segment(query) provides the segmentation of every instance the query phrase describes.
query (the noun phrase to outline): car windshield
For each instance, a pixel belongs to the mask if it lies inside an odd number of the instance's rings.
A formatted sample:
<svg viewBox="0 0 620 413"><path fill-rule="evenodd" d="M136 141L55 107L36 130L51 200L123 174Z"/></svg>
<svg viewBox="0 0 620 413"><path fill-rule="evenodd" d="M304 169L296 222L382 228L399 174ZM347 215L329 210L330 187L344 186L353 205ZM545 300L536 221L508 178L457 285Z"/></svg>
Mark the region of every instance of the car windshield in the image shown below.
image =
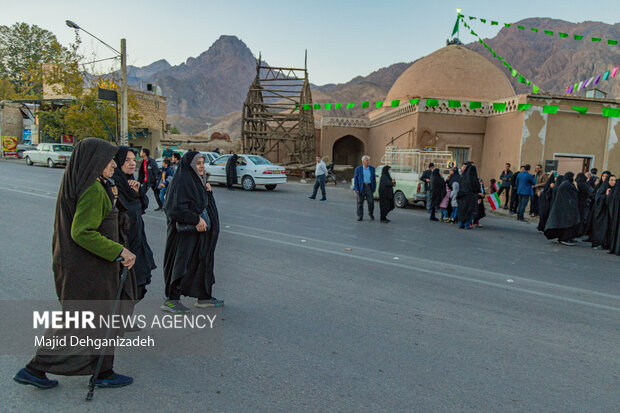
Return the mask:
<svg viewBox="0 0 620 413"><path fill-rule="evenodd" d="M73 150L73 146L69 145L53 145L53 151L56 152L72 152Z"/></svg>
<svg viewBox="0 0 620 413"><path fill-rule="evenodd" d="M247 156L247 158L251 160L255 165L271 165L272 163L268 160L260 156L255 155Z"/></svg>

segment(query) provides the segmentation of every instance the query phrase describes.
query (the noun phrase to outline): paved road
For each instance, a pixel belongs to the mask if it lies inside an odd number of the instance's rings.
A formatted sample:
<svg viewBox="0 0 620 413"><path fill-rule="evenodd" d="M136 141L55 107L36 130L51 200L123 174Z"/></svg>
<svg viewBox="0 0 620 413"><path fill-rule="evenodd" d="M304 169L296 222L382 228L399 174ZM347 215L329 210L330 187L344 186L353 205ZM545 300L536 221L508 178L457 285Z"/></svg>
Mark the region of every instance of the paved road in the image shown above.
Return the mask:
<svg viewBox="0 0 620 413"><path fill-rule="evenodd" d="M222 355L205 357L118 357L116 370L136 377L134 385L118 390L99 390L91 406L84 403L86 377L60 377L61 386L48 392L16 385L10 377L28 358L1 355L0 411L109 411L120 408L137 411L389 411L571 411L612 412L620 406L620 258L579 246L571 248L548 242L532 225L493 215L483 220L484 228L465 232L447 224L429 222L425 211L417 207L393 211L390 224L355 220L355 198L345 187L328 188L328 202L308 201L309 185L289 183L272 192L260 190L251 193L214 188L223 226L217 252L215 296L225 299ZM0 238L0 299L53 299L50 248L55 198L63 171L0 160ZM149 240L161 267L165 237L165 215L149 210L145 218ZM163 298L163 273L157 268L148 295Z"/></svg>

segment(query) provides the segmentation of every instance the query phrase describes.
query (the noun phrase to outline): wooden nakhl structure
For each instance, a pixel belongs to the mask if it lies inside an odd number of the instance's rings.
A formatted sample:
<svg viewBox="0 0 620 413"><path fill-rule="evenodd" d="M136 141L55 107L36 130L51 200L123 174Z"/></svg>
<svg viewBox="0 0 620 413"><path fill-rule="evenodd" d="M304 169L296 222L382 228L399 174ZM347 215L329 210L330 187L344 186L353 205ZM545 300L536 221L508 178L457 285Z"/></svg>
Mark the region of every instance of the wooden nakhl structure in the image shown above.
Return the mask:
<svg viewBox="0 0 620 413"><path fill-rule="evenodd" d="M312 107L312 99L308 77L306 52L304 69L277 67L272 67L263 63L259 54L256 70L256 76L250 87L243 107L242 120L242 137L244 153L260 154L275 163L286 165L301 165L313 162L315 154L315 142L314 119ZM303 104L309 105L310 109L303 110Z"/></svg>

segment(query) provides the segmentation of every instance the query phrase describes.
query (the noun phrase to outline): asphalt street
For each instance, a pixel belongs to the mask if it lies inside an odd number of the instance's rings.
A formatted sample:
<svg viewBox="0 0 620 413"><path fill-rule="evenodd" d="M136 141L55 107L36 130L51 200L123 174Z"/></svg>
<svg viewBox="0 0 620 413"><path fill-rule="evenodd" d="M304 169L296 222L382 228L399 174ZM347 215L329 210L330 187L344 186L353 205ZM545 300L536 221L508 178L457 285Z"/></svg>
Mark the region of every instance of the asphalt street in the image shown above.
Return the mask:
<svg viewBox="0 0 620 413"><path fill-rule="evenodd" d="M393 211L388 225L366 219L356 222L354 195L346 185L328 186L328 202L307 200L312 185L290 182L272 191L213 188L223 226L216 253L214 296L224 299L221 355L168 357L167 356L117 357L115 371L135 377L135 384L121 389L100 389L90 405L83 401L88 377L58 377L61 386L46 392L13 383L12 375L28 361L28 357L1 355L0 411L215 411L230 412L367 411L410 412L462 411L613 412L620 404L620 258L583 246L565 247L547 240L530 224L505 217L489 216L482 221L483 228L466 231L449 224L430 222L423 208L410 207ZM51 243L55 202L63 169L28 167L21 162L0 161L0 299L53 299L55 295L51 267ZM154 198L145 217L147 235L159 267L154 273L148 297L163 299L162 261L165 242L165 214L153 211Z"/></svg>

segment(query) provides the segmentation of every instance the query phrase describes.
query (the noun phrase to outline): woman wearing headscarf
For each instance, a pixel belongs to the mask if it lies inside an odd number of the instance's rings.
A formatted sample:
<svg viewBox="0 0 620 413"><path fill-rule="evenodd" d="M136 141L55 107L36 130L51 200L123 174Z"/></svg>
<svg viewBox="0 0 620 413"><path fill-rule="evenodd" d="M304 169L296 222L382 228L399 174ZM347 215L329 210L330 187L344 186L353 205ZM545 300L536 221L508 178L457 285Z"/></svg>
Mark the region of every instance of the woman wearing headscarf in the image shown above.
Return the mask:
<svg viewBox="0 0 620 413"><path fill-rule="evenodd" d="M596 200L599 195L599 191L601 187L605 185L608 179L609 175L611 175L610 171L604 171L599 178L595 181L595 185L590 198L590 205L588 217L586 221L585 233L588 237L583 242L592 242L591 236L592 237L593 228L595 211Z"/></svg>
<svg viewBox="0 0 620 413"><path fill-rule="evenodd" d="M117 149L104 140L89 138L81 141L76 145L62 179L56 205L54 231L52 246L54 279L57 295L64 311L76 310L75 303L93 300L93 305L87 307L94 310L96 320L102 315L110 315L120 284L120 268L118 258L122 259L122 265L132 268L136 257L122 243L122 214L116 205L116 189L110 179L116 166L114 158ZM15 381L45 389L55 387L59 381L47 379L46 373L65 375L93 375L99 356L90 347L66 346L53 348L42 346L28 365L16 374ZM109 349L95 384L99 387L119 387L129 385L134 381L131 377L116 374L113 370L113 350ZM102 331L71 328L47 329L46 337L59 337L76 336L83 338L96 336ZM121 298L130 301L134 299L135 279L128 277Z"/></svg>
<svg viewBox="0 0 620 413"><path fill-rule="evenodd" d="M127 210L126 214L129 220L129 226L125 233L128 239L129 248L136 256L136 263L133 268L138 289L136 299L141 300L146 295L146 287L151 281L151 272L157 268L154 261L153 254L146 237L144 222L142 216L148 206L148 197L138 181L134 180L134 174L136 166L136 158L134 152L127 146L120 146L114 159L117 165L113 175L113 179L118 189L119 200Z"/></svg>
<svg viewBox="0 0 620 413"><path fill-rule="evenodd" d="M593 249L608 249L608 239L607 235L609 222L609 217L607 201L607 190L610 188L609 183L609 172L604 172L601 178L601 182L597 190L595 197L591 215L592 217L592 225L590 231L590 240Z"/></svg>
<svg viewBox="0 0 620 413"><path fill-rule="evenodd" d="M563 182L559 185L544 231L545 236L549 239L553 239L557 238L559 243L571 246L575 245L573 239L580 222L578 203L578 190L574 180L574 174L568 171L564 176Z"/></svg>
<svg viewBox="0 0 620 413"><path fill-rule="evenodd" d="M430 185L430 195L429 199L430 205L430 221L440 221L435 216L436 211L440 210L440 205L447 193L446 190L446 183L441 176L439 168L434 168L431 174Z"/></svg>
<svg viewBox="0 0 620 413"><path fill-rule="evenodd" d="M545 184L539 194L539 222L537 227L538 231L543 232L551 209L552 199L552 192L554 187L555 181L555 174L551 173Z"/></svg>
<svg viewBox="0 0 620 413"><path fill-rule="evenodd" d="M233 185L237 183L237 172L236 170L238 158L237 154L233 153L227 161L226 166L226 175L227 187L229 190L233 190Z"/></svg>
<svg viewBox="0 0 620 413"><path fill-rule="evenodd" d="M393 188L395 184L395 182L392 178L389 172L391 168L388 164L382 168L382 172L380 180L379 187L380 217L380 222L387 223L391 221L387 218L387 214L395 208L394 199L394 192Z"/></svg>
<svg viewBox="0 0 620 413"><path fill-rule="evenodd" d="M165 292L167 299L162 306L163 310L175 313L184 313L190 310L180 302L181 295L197 298L196 307L222 306L224 302L212 296L212 287L215 282L214 273L214 254L219 234L219 217L213 194L208 183L204 165L205 157L197 151L189 151L183 157L169 189L165 205L165 211L168 218L168 225L164 261Z"/></svg>
<svg viewBox="0 0 620 413"><path fill-rule="evenodd" d="M471 229L472 223L478 211L478 195L480 192L480 186L476 168L472 163L468 163L464 171L459 184L459 188L457 196L458 216L459 228Z"/></svg>
<svg viewBox="0 0 620 413"><path fill-rule="evenodd" d="M575 181L577 186L578 192L578 203L580 222L574 237L582 237L585 231L586 223L587 218L589 214L588 208L589 200L592 190L591 186L588 183L585 173L582 172L576 175Z"/></svg>
<svg viewBox="0 0 620 413"><path fill-rule="evenodd" d="M609 253L612 254L620 255L620 186L617 182L616 177L612 175L609 179L609 187L607 197L609 217L609 233L608 237L609 243Z"/></svg>

